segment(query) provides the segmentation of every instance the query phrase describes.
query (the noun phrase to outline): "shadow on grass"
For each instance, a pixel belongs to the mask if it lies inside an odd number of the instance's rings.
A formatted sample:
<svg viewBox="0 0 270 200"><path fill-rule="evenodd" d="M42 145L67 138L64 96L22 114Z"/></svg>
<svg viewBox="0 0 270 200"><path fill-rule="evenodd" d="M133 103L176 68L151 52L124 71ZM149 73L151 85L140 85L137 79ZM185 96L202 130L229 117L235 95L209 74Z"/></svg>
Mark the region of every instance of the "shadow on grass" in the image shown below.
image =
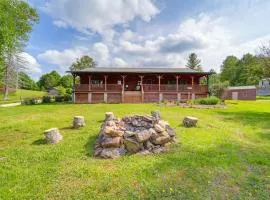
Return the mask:
<svg viewBox="0 0 270 200"><path fill-rule="evenodd" d="M259 132L257 133L259 137L265 140L266 138L266 140L270 140L270 132L268 131L264 131L266 132Z"/></svg>
<svg viewBox="0 0 270 200"><path fill-rule="evenodd" d="M92 157L94 154L94 150L95 142L98 137L97 135L90 135L88 138L88 140L86 144L84 145L86 153L87 156Z"/></svg>
<svg viewBox="0 0 270 200"><path fill-rule="evenodd" d="M31 144L34 145L43 145L47 144L47 143L45 139L39 139L35 141Z"/></svg>
<svg viewBox="0 0 270 200"><path fill-rule="evenodd" d="M77 129L72 126L69 126L65 127L59 128L59 130L80 130L78 129Z"/></svg>
<svg viewBox="0 0 270 200"><path fill-rule="evenodd" d="M181 147L176 149L175 151L160 155L161 158L150 168L145 168L138 174L144 174L145 177L151 177L157 181L163 178L163 182L155 187L161 187L157 190L167 190L172 187L174 191L182 191L179 193L170 193L169 196L175 199L196 199L192 191L194 188L189 186L199 186L200 190L200 195L204 194L208 197L213 197L213 199L219 199L218 195L224 196L229 193L228 199L237 199L242 195L239 190L234 189L240 186L247 191L253 191L254 196L259 197L267 193L267 182L265 178L266 174L266 170L261 170L269 165L269 162L267 158L270 155L265 151L256 152L255 148L244 147L236 143L226 143L205 149L192 149L188 147ZM160 199L165 194L152 193L149 199ZM254 185L249 185L248 180L251 177L255 177L258 187L254 187ZM237 183L227 184L227 183L232 181L237 177L238 179ZM128 166L133 164L127 160L126 161ZM233 172L229 171L234 168Z"/></svg>
<svg viewBox="0 0 270 200"><path fill-rule="evenodd" d="M270 122L269 124L270 118L270 113L268 112L263 112L245 111L239 111L234 112L230 111L231 112L223 111L217 111L218 114L223 116L225 121L238 121L244 124L245 125L249 125L258 128L270 129Z"/></svg>

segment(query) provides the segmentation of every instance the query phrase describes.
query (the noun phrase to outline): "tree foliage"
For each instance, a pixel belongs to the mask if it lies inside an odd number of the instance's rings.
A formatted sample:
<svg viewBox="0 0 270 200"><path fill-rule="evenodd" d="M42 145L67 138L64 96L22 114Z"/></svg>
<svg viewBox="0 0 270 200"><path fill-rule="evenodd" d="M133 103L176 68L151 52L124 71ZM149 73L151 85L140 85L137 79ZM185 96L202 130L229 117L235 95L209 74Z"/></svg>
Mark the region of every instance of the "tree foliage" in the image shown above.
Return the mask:
<svg viewBox="0 0 270 200"><path fill-rule="evenodd" d="M264 77L270 77L270 41L267 43L263 44L259 47L260 51L259 49L259 55L258 55L262 62L263 68Z"/></svg>
<svg viewBox="0 0 270 200"><path fill-rule="evenodd" d="M238 57L233 56L229 56L224 60L222 65L221 68L221 72L220 77L221 81L229 81L229 84L232 86L253 85L257 85L259 82L264 76L264 72L263 65L260 58L257 56L249 54L245 54L241 59L236 58Z"/></svg>
<svg viewBox="0 0 270 200"><path fill-rule="evenodd" d="M4 75L0 75L4 80L5 92L4 99L7 99L8 95L8 91L9 85L12 79L10 78L12 74L19 74L15 71L19 69L16 61L18 61L17 57L23 50L29 38L29 34L32 30L33 26L39 19L38 15L35 9L31 8L27 2L23 0L1 0L0 3L0 64L3 69Z"/></svg>
<svg viewBox="0 0 270 200"><path fill-rule="evenodd" d="M81 58L76 60L76 62L75 62L70 66L70 70L74 71L75 70L80 70L88 68L94 68L96 65L95 61L93 60L94 59L88 56L84 56L82 57Z"/></svg>
<svg viewBox="0 0 270 200"><path fill-rule="evenodd" d="M29 75L24 72L20 72L19 75L19 87L23 89L30 90L37 90L38 88L36 83Z"/></svg>
<svg viewBox="0 0 270 200"><path fill-rule="evenodd" d="M58 86L60 82L61 77L55 70L51 72L46 74L42 75L37 83L40 89L51 89Z"/></svg>
<svg viewBox="0 0 270 200"><path fill-rule="evenodd" d="M202 68L200 64L201 62L200 58L199 60L197 56L195 53L190 53L192 54L189 54L188 60L186 66L187 67L194 70L198 71L202 71Z"/></svg>
<svg viewBox="0 0 270 200"><path fill-rule="evenodd" d="M73 79L72 75L65 75L61 77L60 81L60 85L65 88L72 88L73 84Z"/></svg>

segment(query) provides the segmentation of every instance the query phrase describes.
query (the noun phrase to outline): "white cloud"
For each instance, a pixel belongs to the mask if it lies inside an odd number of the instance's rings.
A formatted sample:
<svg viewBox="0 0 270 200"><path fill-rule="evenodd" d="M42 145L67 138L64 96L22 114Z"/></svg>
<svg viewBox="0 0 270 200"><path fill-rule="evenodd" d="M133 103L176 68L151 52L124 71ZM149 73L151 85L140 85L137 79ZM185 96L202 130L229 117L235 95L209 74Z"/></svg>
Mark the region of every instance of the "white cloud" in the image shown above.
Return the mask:
<svg viewBox="0 0 270 200"><path fill-rule="evenodd" d="M124 67L128 66L128 63L124 60L122 58L116 57L113 59L113 66L118 67Z"/></svg>
<svg viewBox="0 0 270 200"><path fill-rule="evenodd" d="M43 10L53 16L56 20L60 20L65 23L74 28L82 32L87 33L92 32L90 31L104 32L111 28L115 25L121 24L125 24L135 19L136 16L147 22L149 22L155 15L159 13L158 9L151 0L110 0L49 0L43 8Z"/></svg>
<svg viewBox="0 0 270 200"><path fill-rule="evenodd" d="M234 8L218 9L214 12L209 13L205 13L187 18L183 22L175 19L173 29L171 24L159 24L143 23L147 30L142 30L143 28L136 25L135 28L128 25L132 20L139 18L147 22L160 12L154 4L154 0L121 0L117 1L105 0L79 0L75 1L69 0L49 0L44 9L54 17L56 26L65 28L67 26L73 27L82 33L78 37L81 41L90 42L83 47L75 47L61 51L53 50L49 50L39 55L39 58L51 64L56 65L66 70L75 59L86 54L94 58L97 62L99 66L123 66L180 67L184 67L189 53L193 52L197 53L201 60L205 71L214 68L218 72L221 62L229 55L243 56L241 55L249 52L253 53L260 43L266 40L270 39L269 32L269 28L262 19L266 19L270 10L269 3L251 6L253 8L242 7L238 5L236 11ZM99 42L91 43L89 34L93 34L96 30L102 37ZM121 25L125 30L118 32L114 25ZM259 29L264 31L260 34ZM86 38L84 34L88 34Z"/></svg>
<svg viewBox="0 0 270 200"><path fill-rule="evenodd" d="M100 42L101 43L95 43L93 46L93 55L95 59L98 63L98 65L103 66L104 66L108 65L109 55L110 57L109 52L109 50L107 46L107 45L104 44Z"/></svg>
<svg viewBox="0 0 270 200"><path fill-rule="evenodd" d="M90 48L81 46L62 50L64 51L54 50L48 50L38 55L39 59L46 62L46 63L56 65L61 71L65 71L68 70L72 63L74 62L81 57L85 55L90 55L88 56L93 57L96 62L97 62L98 66L107 66L109 65L110 57L110 53L108 47L104 44L100 42L94 44Z"/></svg>
<svg viewBox="0 0 270 200"><path fill-rule="evenodd" d="M66 23L63 21L59 20L55 20L54 22L53 20L53 23L56 27L61 28L67 28L68 27L67 23Z"/></svg>
<svg viewBox="0 0 270 200"><path fill-rule="evenodd" d="M24 71L26 71L28 73L33 74L40 73L42 72L41 67L41 66L34 57L29 54L25 52L21 52L19 56L23 59L25 63L24 66Z"/></svg>
<svg viewBox="0 0 270 200"><path fill-rule="evenodd" d="M90 50L84 47L76 47L72 49L66 49L62 51L54 50L48 50L43 53L39 54L38 57L40 59L47 62L47 63L52 64L57 66L62 70L67 70L72 63L78 58L84 55L87 55L89 51Z"/></svg>

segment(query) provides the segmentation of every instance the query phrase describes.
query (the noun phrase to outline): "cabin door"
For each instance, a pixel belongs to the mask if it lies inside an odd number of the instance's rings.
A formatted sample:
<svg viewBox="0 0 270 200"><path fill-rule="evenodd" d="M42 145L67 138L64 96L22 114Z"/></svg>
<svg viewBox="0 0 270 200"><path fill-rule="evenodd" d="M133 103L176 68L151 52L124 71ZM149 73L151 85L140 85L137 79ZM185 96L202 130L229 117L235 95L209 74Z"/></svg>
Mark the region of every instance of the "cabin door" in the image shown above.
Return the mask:
<svg viewBox="0 0 270 200"><path fill-rule="evenodd" d="M232 92L232 100L238 100L238 92Z"/></svg>

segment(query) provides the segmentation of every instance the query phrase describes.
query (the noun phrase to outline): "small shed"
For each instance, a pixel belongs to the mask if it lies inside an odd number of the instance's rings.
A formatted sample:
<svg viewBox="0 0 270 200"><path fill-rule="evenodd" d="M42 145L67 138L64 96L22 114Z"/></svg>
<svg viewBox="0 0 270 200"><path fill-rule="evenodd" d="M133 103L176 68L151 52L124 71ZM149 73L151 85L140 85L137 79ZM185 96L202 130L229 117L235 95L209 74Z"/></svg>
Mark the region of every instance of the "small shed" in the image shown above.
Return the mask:
<svg viewBox="0 0 270 200"><path fill-rule="evenodd" d="M223 90L222 97L223 100L256 100L256 87L254 86L240 86L236 87L229 87Z"/></svg>
<svg viewBox="0 0 270 200"><path fill-rule="evenodd" d="M48 95L55 96L59 96L59 90L55 88L54 88L47 90L48 94Z"/></svg>

